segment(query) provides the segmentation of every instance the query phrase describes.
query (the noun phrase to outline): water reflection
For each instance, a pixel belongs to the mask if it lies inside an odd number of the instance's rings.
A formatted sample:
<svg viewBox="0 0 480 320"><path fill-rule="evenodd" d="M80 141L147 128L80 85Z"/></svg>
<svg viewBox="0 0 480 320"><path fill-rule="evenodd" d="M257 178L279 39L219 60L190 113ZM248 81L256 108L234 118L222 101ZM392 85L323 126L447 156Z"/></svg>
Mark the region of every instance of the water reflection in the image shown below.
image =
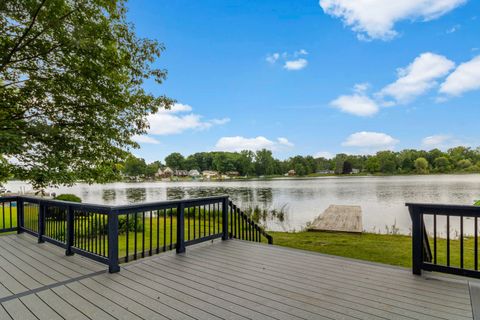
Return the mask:
<svg viewBox="0 0 480 320"><path fill-rule="evenodd" d="M126 189L126 196L127 200L131 203L145 202L146 198L146 188L130 188Z"/></svg>

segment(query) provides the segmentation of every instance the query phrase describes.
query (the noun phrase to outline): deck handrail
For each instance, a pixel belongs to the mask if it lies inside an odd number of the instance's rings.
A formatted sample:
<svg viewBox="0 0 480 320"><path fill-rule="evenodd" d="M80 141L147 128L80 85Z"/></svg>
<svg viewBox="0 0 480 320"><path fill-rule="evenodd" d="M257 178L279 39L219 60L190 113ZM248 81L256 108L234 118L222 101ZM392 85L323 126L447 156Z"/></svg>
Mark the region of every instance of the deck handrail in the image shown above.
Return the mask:
<svg viewBox="0 0 480 320"><path fill-rule="evenodd" d="M78 254L108 265L110 272L118 272L120 263L138 259L165 251L175 249L177 253L185 252L187 246L219 238L225 240L235 238L250 241L260 241L263 235L271 245L272 238L243 212L234 206L227 195L219 196L113 206L63 201L27 196L10 196L0 197L0 233L10 232L27 233L37 237L39 243L48 242L64 248L67 255Z"/></svg>
<svg viewBox="0 0 480 320"><path fill-rule="evenodd" d="M440 272L472 277L480 278L480 272L478 269L478 219L480 216L480 207L471 205L434 204L422 203L406 203L412 220L412 273L420 275L423 270ZM473 222L473 265L466 265L465 260L465 245L464 243L466 235L465 230L465 223ZM458 263L452 261L451 217L457 217L459 221L459 227L460 229L458 239L459 242ZM445 229L445 259L438 253L438 242L441 241L439 235L438 217L445 217L446 224ZM430 217L432 221L432 233L428 233L425 221L425 217ZM445 264L439 261L445 260Z"/></svg>

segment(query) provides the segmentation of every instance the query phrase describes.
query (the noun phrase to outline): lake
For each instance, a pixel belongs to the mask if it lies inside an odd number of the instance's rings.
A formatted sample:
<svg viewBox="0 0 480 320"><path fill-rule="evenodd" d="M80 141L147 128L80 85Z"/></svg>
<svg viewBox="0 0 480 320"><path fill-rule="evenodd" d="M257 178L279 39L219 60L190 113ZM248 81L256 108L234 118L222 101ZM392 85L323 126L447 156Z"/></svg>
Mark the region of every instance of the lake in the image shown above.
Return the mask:
<svg viewBox="0 0 480 320"><path fill-rule="evenodd" d="M391 231L393 227L403 234L410 234L410 218L404 202L450 203L455 204L472 204L475 199L480 199L480 174L465 175L398 176L386 177L327 177L307 179L289 179L234 181L147 182L136 183L82 184L50 190L58 193L72 193L81 197L84 203L122 204L209 196L227 194L243 209L255 207L285 213L281 216L269 215L263 223L268 230L283 231L299 231L332 204L358 205L362 207L363 215L363 228L369 232L385 233ZM14 193L22 187L29 189L28 185L19 181L11 181L5 186Z"/></svg>
<svg viewBox="0 0 480 320"><path fill-rule="evenodd" d="M465 175L394 176L388 177L326 177L307 179L288 179L233 181L152 182L96 184L92 185L80 184L70 187L62 187L54 191L58 194L63 193L72 193L81 197L84 203L122 204L209 196L227 194L243 209L256 206L264 209L280 211L286 213L281 217L270 215L263 223L268 230L283 231L299 231L332 204L359 205L363 212L363 229L369 232L385 233L394 226L403 234L410 234L410 218L404 202L446 203L453 204L472 204L474 200L480 199L480 174ZM6 184L7 189L16 192L22 187L30 188L23 182L13 181Z"/></svg>

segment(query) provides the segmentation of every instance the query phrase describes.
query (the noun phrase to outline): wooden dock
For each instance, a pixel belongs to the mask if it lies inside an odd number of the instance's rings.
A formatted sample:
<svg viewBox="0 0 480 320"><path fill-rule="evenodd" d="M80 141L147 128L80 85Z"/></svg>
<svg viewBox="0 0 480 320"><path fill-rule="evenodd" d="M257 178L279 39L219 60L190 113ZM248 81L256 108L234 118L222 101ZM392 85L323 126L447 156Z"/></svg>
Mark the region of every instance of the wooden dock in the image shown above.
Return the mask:
<svg viewBox="0 0 480 320"><path fill-rule="evenodd" d="M198 319L202 320L219 319L398 319L402 320L421 319L473 319L468 279L426 275L421 277L412 275L410 269L400 268L319 254L310 252L237 240L219 241L191 246L184 255L168 252L123 265L119 273L109 274L103 265L79 256L66 256L61 248L47 243L37 244L35 238L26 234L0 236L0 319Z"/></svg>
<svg viewBox="0 0 480 320"><path fill-rule="evenodd" d="M362 215L362 211L360 206L336 205L330 205L327 209L312 222L308 229L310 231L329 231L352 232L360 233L363 232Z"/></svg>

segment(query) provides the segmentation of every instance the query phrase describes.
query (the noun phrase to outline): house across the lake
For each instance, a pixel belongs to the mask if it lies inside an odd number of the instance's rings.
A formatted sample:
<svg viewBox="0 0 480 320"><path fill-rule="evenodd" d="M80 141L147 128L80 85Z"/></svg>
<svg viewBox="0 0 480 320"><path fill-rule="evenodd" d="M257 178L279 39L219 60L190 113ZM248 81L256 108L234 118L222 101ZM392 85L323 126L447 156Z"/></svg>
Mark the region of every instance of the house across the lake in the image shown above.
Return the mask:
<svg viewBox="0 0 480 320"><path fill-rule="evenodd" d="M193 169L189 171L188 174L189 176L193 178L197 178L197 177L201 176L201 175L198 170L194 169Z"/></svg>
<svg viewBox="0 0 480 320"><path fill-rule="evenodd" d="M207 179L215 178L219 176L219 172L217 171L208 170L204 170L203 172L202 170L202 176Z"/></svg>

